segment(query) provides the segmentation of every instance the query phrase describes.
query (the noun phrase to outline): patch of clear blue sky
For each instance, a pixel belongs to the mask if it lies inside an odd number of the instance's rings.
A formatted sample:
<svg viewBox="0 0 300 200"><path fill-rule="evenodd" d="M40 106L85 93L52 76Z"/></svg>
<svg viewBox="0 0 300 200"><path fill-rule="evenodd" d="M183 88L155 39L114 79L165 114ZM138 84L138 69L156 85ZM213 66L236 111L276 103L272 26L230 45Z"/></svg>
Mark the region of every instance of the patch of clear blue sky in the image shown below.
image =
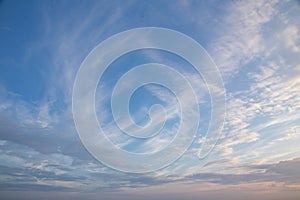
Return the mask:
<svg viewBox="0 0 300 200"><path fill-rule="evenodd" d="M76 26L80 27L82 19L88 16L93 4L104 4L103 8L107 14L103 16L99 14L99 16L91 25L77 42L86 50L86 46L92 48L95 44L88 46L90 42L86 41L87 45L84 44L84 41L89 39L89 36L93 31L119 12L119 5L118 1L82 2L65 1L61 2L51 1L45 1L41 2L33 1L3 1L0 8L1 46L0 50L1 56L1 83L6 86L8 90L20 94L24 100L37 101L45 96L47 92L47 88L49 84L48 79L54 66L53 59L53 55L56 47L50 44L56 42L54 36L62 30L61 23L67 21L66 25L63 29L76 31ZM203 24L203 28L201 34L196 33L193 29L192 22L185 18L178 17L177 12L190 15L177 7L178 2L169 1L157 2L158 1L150 2L144 1L138 2L132 1L128 1L129 6L121 9L121 18L112 24L104 31L103 35L97 35L98 41L105 39L112 33L114 33L131 28L143 26L160 26L181 31L200 41L205 46L208 38L212 33L213 27L207 28L213 25L208 17L201 20L199 23ZM218 15L218 7L214 2L206 3L198 1L197 12L200 16L205 16L207 12L213 12ZM39 41L43 45L37 52L35 45L39 45ZM49 38L45 38L45 32L49 31ZM47 27L49 24L48 19L53 27ZM48 44L44 44L46 39L49 39ZM97 6L101 14L101 6ZM69 66L73 68L78 68L78 66ZM82 48L78 44L77 48ZM110 6L105 5L110 4Z"/></svg>
<svg viewBox="0 0 300 200"><path fill-rule="evenodd" d="M39 15L39 7L36 3L28 1L29 2L21 1L2 1L0 4L0 28L1 35L0 40L1 46L0 50L1 60L0 76L1 84L6 86L5 87L10 91L20 94L24 100L35 101L43 98L45 89L45 74L47 74L50 67L47 63L48 55L47 50L39 52L36 52L34 58L28 58L28 52L31 51L32 45L35 41L39 39L42 32L43 31L39 25L41 23Z"/></svg>

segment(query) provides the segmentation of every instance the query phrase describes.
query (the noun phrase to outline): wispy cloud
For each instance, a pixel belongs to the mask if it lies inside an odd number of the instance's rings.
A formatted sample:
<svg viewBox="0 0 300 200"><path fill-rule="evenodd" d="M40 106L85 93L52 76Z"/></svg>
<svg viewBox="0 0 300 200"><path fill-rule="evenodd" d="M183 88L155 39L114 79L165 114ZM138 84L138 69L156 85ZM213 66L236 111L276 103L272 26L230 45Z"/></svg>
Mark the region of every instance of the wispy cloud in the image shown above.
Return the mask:
<svg viewBox="0 0 300 200"><path fill-rule="evenodd" d="M265 41L263 34L263 25L271 20L277 12L276 6L277 2L275 1L270 2L256 1L250 2L231 2L227 9L227 14L221 22L220 32L223 35L215 41L211 47L212 56L219 67L224 76L232 76L237 73L242 67L250 61L259 56L266 50L264 41Z"/></svg>

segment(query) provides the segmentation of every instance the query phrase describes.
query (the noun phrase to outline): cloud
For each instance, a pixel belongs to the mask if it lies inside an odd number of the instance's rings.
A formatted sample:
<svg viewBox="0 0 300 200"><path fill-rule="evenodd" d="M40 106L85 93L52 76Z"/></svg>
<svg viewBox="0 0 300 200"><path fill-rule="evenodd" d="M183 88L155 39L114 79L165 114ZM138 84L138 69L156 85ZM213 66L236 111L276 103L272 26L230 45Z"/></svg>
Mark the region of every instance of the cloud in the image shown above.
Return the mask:
<svg viewBox="0 0 300 200"><path fill-rule="evenodd" d="M106 188L110 190L124 188L142 188L173 183L180 184L189 182L195 184L202 182L217 184L228 185L255 182L267 182L269 181L282 182L289 184L300 184L298 174L300 162L299 158L271 164L252 164L232 163L236 169L241 168L246 169L238 173L232 170L225 173L220 172L206 172L206 165L202 172L184 176L159 174L142 174L138 175L118 172L111 170L96 163L92 162L75 163L73 158L69 156L57 153L53 154L42 154L24 146L5 141L2 141L0 164L2 174L6 177L7 181L2 187L5 190L23 190L68 191L98 191ZM224 161L211 163L208 167L215 165L223 165L232 161L222 160ZM10 159L6 159L9 155Z"/></svg>
<svg viewBox="0 0 300 200"><path fill-rule="evenodd" d="M253 165L251 164L238 166L241 167L256 170L249 173L202 173L196 174L185 177L186 180L199 181L203 182L204 181L213 183L224 184L230 184L228 185L235 184L255 182L267 182L271 181L278 182L283 182L287 184L300 184L300 180L298 175L300 171L300 161L299 157L294 159L285 161L279 161L281 162L265 165Z"/></svg>
<svg viewBox="0 0 300 200"><path fill-rule="evenodd" d="M227 9L227 14L222 21L221 30L222 36L215 40L210 48L209 52L212 52L212 56L225 77L232 76L238 72L245 64L261 55L265 49L263 30L263 26L272 19L277 12L276 7L277 2L275 1L269 2L254 1L250 2L234 2L230 3Z"/></svg>
<svg viewBox="0 0 300 200"><path fill-rule="evenodd" d="M283 35L284 39L286 42L286 46L290 48L291 48L292 51L296 52L300 52L299 44L297 44L297 40L298 42L300 38L299 35L299 31L297 27L295 26L291 26L287 27L283 32Z"/></svg>
<svg viewBox="0 0 300 200"><path fill-rule="evenodd" d="M299 169L300 163L300 159L298 158L296 158L291 160L285 161L281 161L278 163L273 165L269 165L267 168L266 174L267 173L272 174L276 177L278 181L282 181L291 184L299 184L300 182L300 167Z"/></svg>
<svg viewBox="0 0 300 200"><path fill-rule="evenodd" d="M137 176L124 173L119 173L113 170L111 170L92 160L81 162L76 161L73 157L59 153L43 154L25 146L6 141L2 141L0 161L1 176L5 177L6 181L0 184L3 191L4 190L25 190L58 191L86 191L99 190L107 188L113 189L113 188L117 189L121 187L142 187L153 184L164 183L166 180L158 180L157 178L145 175Z"/></svg>

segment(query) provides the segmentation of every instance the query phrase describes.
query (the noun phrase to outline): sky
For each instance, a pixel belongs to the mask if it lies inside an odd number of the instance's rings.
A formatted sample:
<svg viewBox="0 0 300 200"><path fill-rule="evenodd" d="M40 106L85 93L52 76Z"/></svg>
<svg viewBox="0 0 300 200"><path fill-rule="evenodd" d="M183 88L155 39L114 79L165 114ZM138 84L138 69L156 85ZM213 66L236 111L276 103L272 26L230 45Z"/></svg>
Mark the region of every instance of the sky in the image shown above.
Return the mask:
<svg viewBox="0 0 300 200"><path fill-rule="evenodd" d="M263 199L300 199L300 2L295 0L269 1L196 1L188 0L136 1L132 0L88 1L29 1L2 0L0 6L0 199L109 199L113 200L142 199ZM99 78L100 69L109 56L117 54L128 46L151 45L151 31L141 35L128 34L128 30L142 30L146 27L155 27L184 35L202 46L201 52L182 41L159 35L157 44L184 49L183 54L192 55L201 63L195 66L178 54L156 48L145 48L124 53L110 63ZM115 34L127 34L125 38L110 43ZM95 116L98 126L92 127L90 116ZM106 135L98 141L99 127ZM90 67L89 74L82 75L85 66ZM85 103L92 94L92 103ZM95 80L95 85L90 87L91 80ZM101 47L107 47L101 55ZM84 90L77 93L77 87ZM125 98L126 94L131 94L130 98ZM152 159L151 155L160 155ZM163 82L169 86L159 84ZM207 153L201 157L203 151Z"/></svg>

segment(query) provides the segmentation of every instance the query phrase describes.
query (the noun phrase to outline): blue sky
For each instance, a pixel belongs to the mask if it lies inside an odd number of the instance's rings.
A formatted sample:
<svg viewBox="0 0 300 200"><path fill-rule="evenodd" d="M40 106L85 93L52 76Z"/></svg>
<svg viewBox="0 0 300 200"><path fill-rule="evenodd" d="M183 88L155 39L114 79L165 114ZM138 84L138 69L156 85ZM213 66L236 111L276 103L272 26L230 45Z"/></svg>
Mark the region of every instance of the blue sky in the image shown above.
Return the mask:
<svg viewBox="0 0 300 200"><path fill-rule="evenodd" d="M300 56L300 1L168 1L5 1L0 1L0 177L0 195L5 199L54 199L100 199L172 199L254 199L299 199L300 195ZM159 135L148 140L134 139L119 130L113 117L110 105L112 91L116 83L124 74L138 65L153 62L171 66L188 79L199 101L200 115L200 125L194 142L181 158L167 167L150 173L127 173L111 169L94 158L84 147L75 128L72 111L72 92L76 75L83 61L98 44L113 35L126 30L141 27L162 27L182 32L202 45L219 68L226 91L226 114L222 133L215 147L204 160L197 157L204 141L203 137L208 129L211 116L211 104L209 92L202 78L189 63L175 55L161 50L146 49L132 52L122 56L112 63L99 82L95 97L97 118L111 142L121 149L136 153L148 153L160 151L173 141L179 128L180 108L178 100L171 91L161 86L153 84L143 86L134 93L128 106L133 120L139 125L146 125L149 121L148 109L154 104L161 104L166 110L166 123ZM180 102L180 106L190 105L188 101ZM161 114L153 121L161 122Z"/></svg>

